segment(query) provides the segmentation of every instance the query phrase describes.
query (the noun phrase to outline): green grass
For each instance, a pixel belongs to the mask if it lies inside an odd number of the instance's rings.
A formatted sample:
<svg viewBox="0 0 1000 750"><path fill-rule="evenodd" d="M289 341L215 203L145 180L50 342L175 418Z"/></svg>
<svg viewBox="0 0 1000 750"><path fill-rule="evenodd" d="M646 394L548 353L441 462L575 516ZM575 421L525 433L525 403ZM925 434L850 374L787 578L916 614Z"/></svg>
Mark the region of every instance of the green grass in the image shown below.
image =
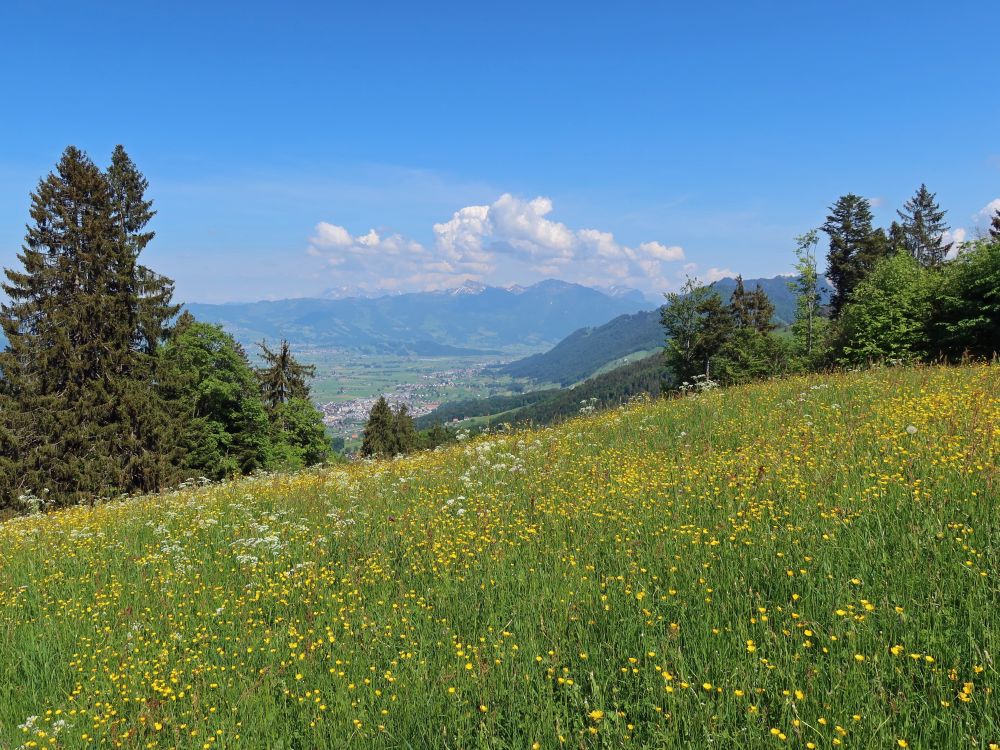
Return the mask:
<svg viewBox="0 0 1000 750"><path fill-rule="evenodd" d="M997 658L1000 653L1000 471L1000 374L996 366L891 370L798 378L619 409L541 431L487 436L454 448L393 461L266 477L5 522L0 529L0 747L389 748L838 747L987 748L1000 741Z"/></svg>
<svg viewBox="0 0 1000 750"><path fill-rule="evenodd" d="M637 351L607 363L595 371L583 381L579 381L580 383L606 373L630 363L635 362L662 351L662 347L658 349L646 349Z"/></svg>

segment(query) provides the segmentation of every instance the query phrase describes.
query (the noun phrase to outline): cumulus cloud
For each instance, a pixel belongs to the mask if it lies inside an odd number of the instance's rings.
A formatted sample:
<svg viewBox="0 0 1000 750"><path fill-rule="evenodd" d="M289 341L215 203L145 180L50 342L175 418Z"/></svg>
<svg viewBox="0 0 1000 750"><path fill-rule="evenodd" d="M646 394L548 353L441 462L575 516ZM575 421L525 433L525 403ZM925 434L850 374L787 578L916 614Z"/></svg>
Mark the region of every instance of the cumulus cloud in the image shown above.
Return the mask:
<svg viewBox="0 0 1000 750"><path fill-rule="evenodd" d="M974 217L978 225L984 226L988 226L997 212L1000 212L1000 198L995 198L980 210Z"/></svg>
<svg viewBox="0 0 1000 750"><path fill-rule="evenodd" d="M651 240L630 246L618 241L611 232L590 228L574 229L552 218L553 202L545 196L528 200L506 193L490 204L465 206L455 211L449 219L432 225L433 245L427 246L396 234L381 234L373 228L363 235L354 236L344 227L323 221L317 224L307 250L310 255L322 258L339 272L352 274L351 285L372 291L396 289L436 289L450 287L469 280L497 283L536 281L549 276L591 285L628 285L648 291L661 291L676 285L667 266L685 259L683 248Z"/></svg>
<svg viewBox="0 0 1000 750"><path fill-rule="evenodd" d="M735 278L737 274L729 268L721 268L711 267L704 273L704 281L707 283L712 283L720 280L724 278Z"/></svg>
<svg viewBox="0 0 1000 750"><path fill-rule="evenodd" d="M972 221L971 228L958 227L946 232L943 237L944 243L953 243L953 247L949 253L948 257L953 258L958 254L962 246L970 237L974 240L988 235L990 225L994 215L1000 210L1000 198L994 198L981 209L970 217Z"/></svg>

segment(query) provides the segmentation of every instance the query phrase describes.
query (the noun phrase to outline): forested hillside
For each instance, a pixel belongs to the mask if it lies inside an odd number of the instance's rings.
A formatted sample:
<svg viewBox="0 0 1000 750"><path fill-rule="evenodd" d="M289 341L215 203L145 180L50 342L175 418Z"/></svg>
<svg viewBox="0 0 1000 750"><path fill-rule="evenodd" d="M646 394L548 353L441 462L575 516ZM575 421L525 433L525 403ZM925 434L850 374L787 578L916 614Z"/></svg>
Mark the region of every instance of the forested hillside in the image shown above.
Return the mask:
<svg viewBox="0 0 1000 750"><path fill-rule="evenodd" d="M528 378L540 383L556 383L565 387L586 379L610 363L634 353L662 349L665 339L661 321L661 308L654 310L619 316L601 326L579 328L548 351L529 356L502 366L498 371L515 377ZM778 277L743 280L743 284L748 289L759 287L766 293L774 307L772 321L777 327L791 325L795 317L797 294L788 284L796 279L787 275ZM710 285L723 299L728 299L737 287L736 279L724 278ZM829 301L829 289L822 283L818 286L820 305Z"/></svg>
<svg viewBox="0 0 1000 750"><path fill-rule="evenodd" d="M658 309L619 316L601 326L580 328L547 352L529 356L498 368L501 373L520 378L529 378L540 383L557 383L563 386L568 386L585 379L607 364L635 352L662 348L664 341L663 330L660 324L660 313Z"/></svg>
<svg viewBox="0 0 1000 750"><path fill-rule="evenodd" d="M547 389L509 396L497 396L485 399L477 399L447 404L416 420L417 427L424 430L435 424L477 417L491 417L485 421L489 424L548 424L577 414L622 403L642 394L658 397L667 375L662 354L656 354L596 376L572 388Z"/></svg>

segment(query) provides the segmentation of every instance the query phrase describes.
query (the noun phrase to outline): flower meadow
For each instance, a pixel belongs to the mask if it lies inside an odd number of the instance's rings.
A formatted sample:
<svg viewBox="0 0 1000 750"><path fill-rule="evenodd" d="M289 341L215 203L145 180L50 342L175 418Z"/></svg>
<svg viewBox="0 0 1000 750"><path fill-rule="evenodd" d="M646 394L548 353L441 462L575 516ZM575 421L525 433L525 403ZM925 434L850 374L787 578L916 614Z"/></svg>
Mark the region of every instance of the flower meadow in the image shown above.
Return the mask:
<svg viewBox="0 0 1000 750"><path fill-rule="evenodd" d="M6 521L0 527L0 748L608 748L613 747L1000 748L1000 506L1000 368L993 366L898 368L790 379L623 407L577 418L555 428L485 435L450 448L388 461L253 478Z"/></svg>

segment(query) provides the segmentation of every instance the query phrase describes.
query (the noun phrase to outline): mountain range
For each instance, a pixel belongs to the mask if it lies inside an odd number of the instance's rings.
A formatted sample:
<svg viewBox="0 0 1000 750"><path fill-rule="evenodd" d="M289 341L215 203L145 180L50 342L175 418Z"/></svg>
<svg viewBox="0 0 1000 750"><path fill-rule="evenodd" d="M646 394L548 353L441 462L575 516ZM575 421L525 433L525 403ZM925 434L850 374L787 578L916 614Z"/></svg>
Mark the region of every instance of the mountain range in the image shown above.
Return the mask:
<svg viewBox="0 0 1000 750"><path fill-rule="evenodd" d="M599 325L618 315L646 308L649 304L639 292L618 290L603 291L557 280L546 280L527 287L502 288L468 283L459 288L443 291L400 294L373 298L354 297L335 299L306 298L244 303L211 304L193 303L185 306L198 320L220 324L242 344L285 338L293 345L348 348L371 353L408 353L428 355L496 352L513 347L541 349L556 343L581 325Z"/></svg>
<svg viewBox="0 0 1000 750"><path fill-rule="evenodd" d="M649 352L663 347L665 342L660 320L660 308L619 316L600 326L579 328L547 352L532 355L498 367L501 373L542 383L555 383L565 387L586 379L619 361L642 352ZM792 277L780 276L772 278L744 279L745 288L750 291L760 284L776 308L772 321L779 326L790 324L794 318L796 302L795 293L787 286ZM713 287L727 303L736 285L736 279L724 278L714 283ZM828 301L829 291L821 288L821 297L824 303Z"/></svg>

